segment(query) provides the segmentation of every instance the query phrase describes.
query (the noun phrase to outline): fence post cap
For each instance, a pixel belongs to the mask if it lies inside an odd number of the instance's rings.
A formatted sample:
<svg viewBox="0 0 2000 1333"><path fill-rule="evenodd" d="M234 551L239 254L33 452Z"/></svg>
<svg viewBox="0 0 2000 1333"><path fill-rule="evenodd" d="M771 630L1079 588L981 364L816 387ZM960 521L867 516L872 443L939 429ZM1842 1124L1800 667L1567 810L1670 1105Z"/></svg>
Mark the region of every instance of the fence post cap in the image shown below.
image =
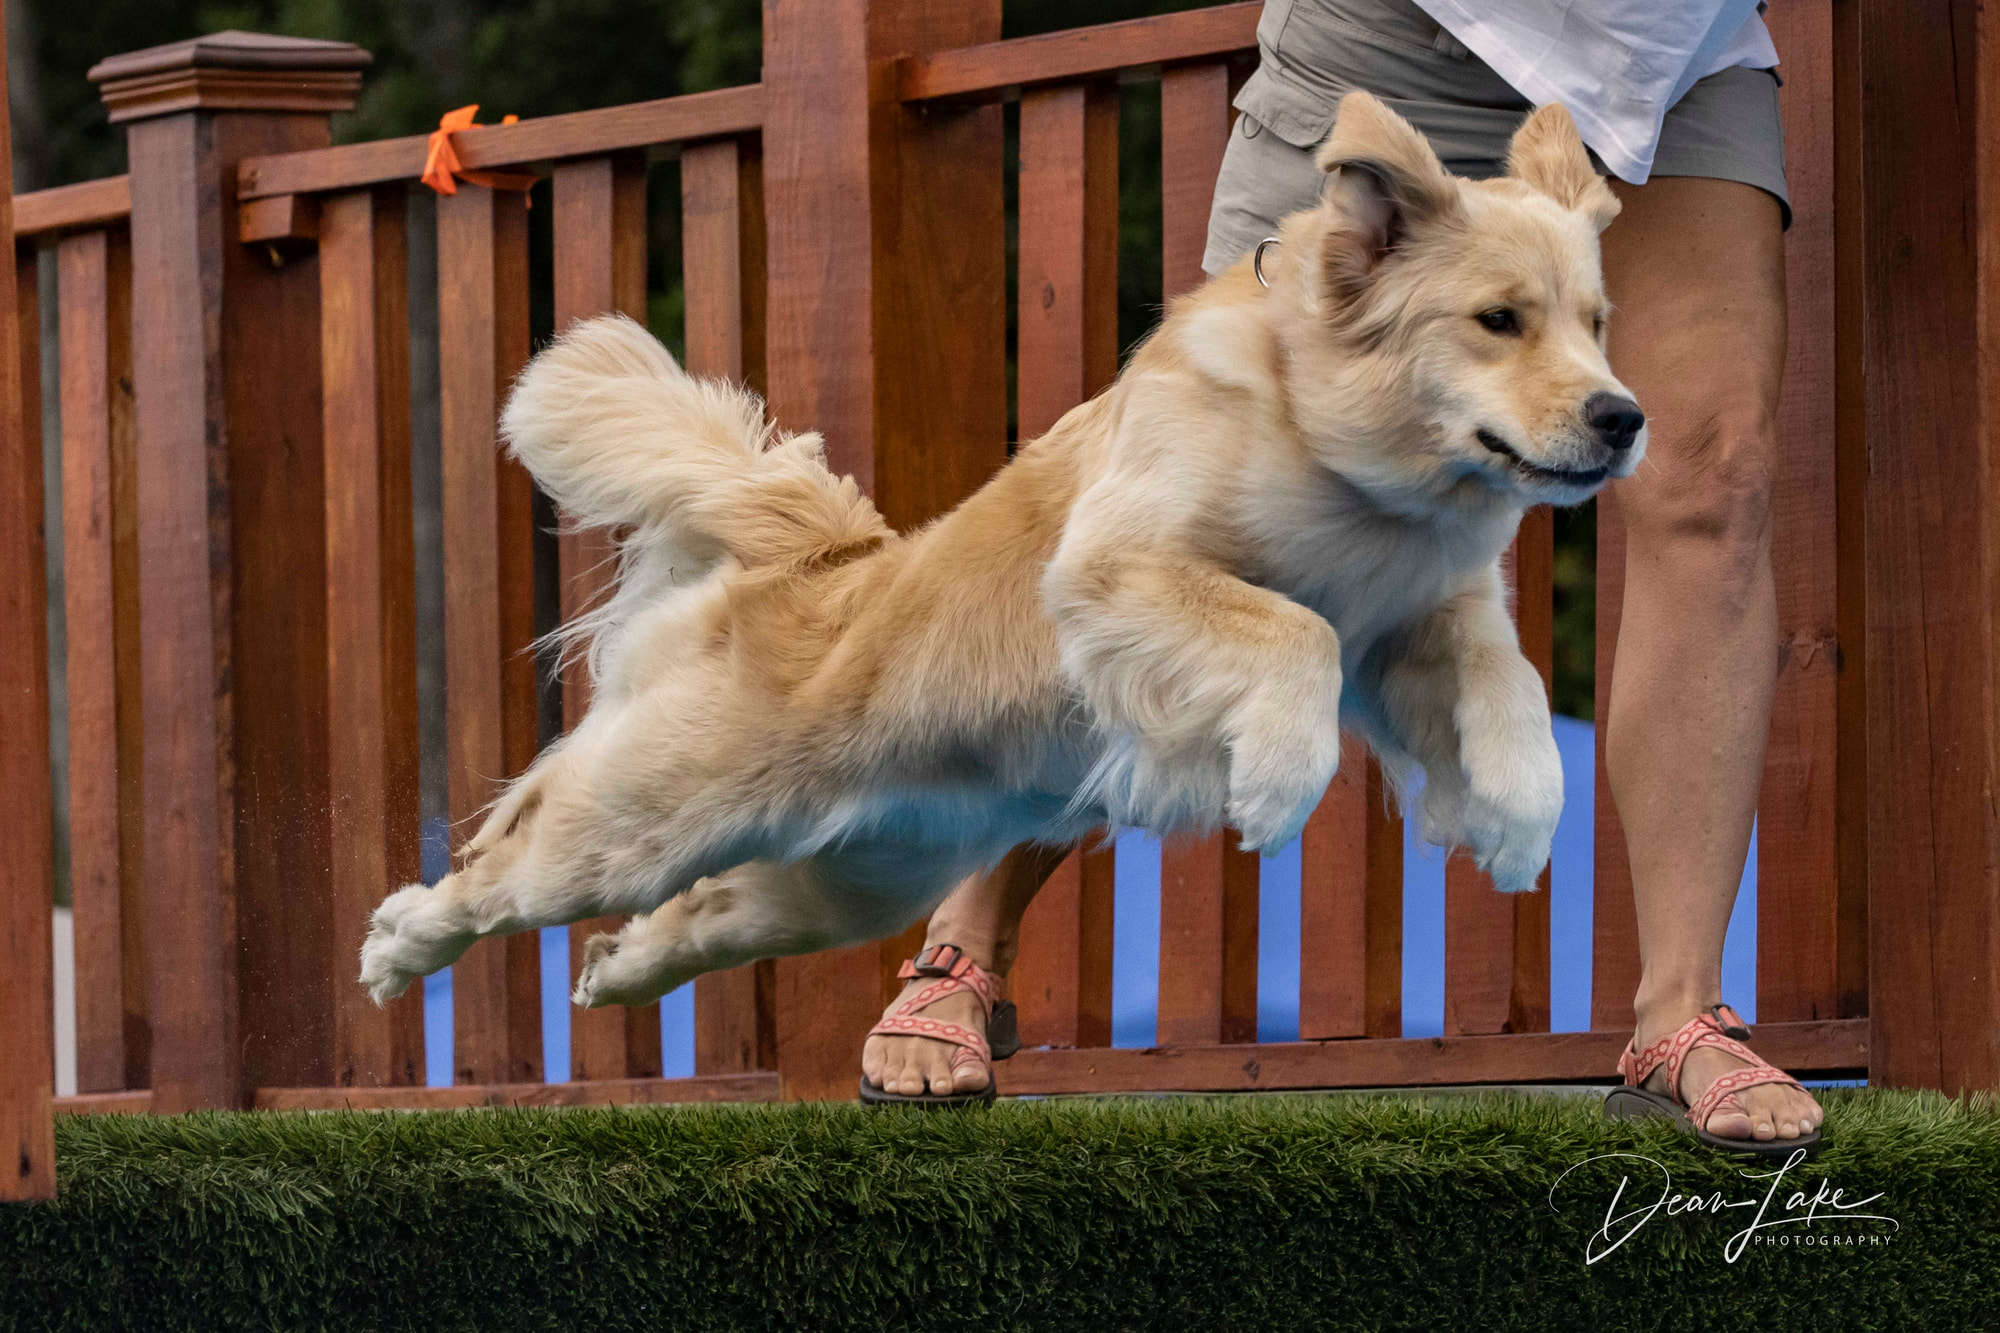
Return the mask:
<svg viewBox="0 0 2000 1333"><path fill-rule="evenodd" d="M336 112L351 110L359 93L361 73L373 60L369 52L351 43L230 30L109 57L90 69L88 77L98 85L113 124L191 110Z"/></svg>

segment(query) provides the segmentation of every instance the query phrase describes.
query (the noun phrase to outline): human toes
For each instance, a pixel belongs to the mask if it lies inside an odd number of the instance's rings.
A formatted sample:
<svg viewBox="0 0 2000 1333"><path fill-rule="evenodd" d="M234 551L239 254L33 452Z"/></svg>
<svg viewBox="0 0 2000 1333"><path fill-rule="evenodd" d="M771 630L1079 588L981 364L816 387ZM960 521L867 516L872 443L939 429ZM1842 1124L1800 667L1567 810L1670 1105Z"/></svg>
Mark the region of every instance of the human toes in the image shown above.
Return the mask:
<svg viewBox="0 0 2000 1333"><path fill-rule="evenodd" d="M1812 1098L1798 1089L1782 1085L1767 1085L1750 1090L1748 1097L1752 1114L1761 1125L1768 1125L1770 1132L1757 1135L1762 1139L1792 1140L1817 1130L1820 1112Z"/></svg>
<svg viewBox="0 0 2000 1333"><path fill-rule="evenodd" d="M888 1039L888 1048L885 1059L882 1087L885 1091L898 1095L920 1095L925 1091L924 1072L912 1048L916 1044L912 1039Z"/></svg>
<svg viewBox="0 0 2000 1333"><path fill-rule="evenodd" d="M864 1077L873 1088L885 1088L885 1080L888 1064L888 1043L884 1038L872 1036L866 1040L862 1054L862 1070Z"/></svg>
<svg viewBox="0 0 2000 1333"><path fill-rule="evenodd" d="M1710 1115L1706 1124L1700 1127L1715 1136L1732 1139L1748 1139L1759 1136L1755 1133L1756 1123L1752 1115L1732 1102L1726 1101Z"/></svg>
<svg viewBox="0 0 2000 1333"><path fill-rule="evenodd" d="M967 1065L976 1067L977 1061L960 1062L957 1058L961 1049L956 1044L933 1041L922 1041L921 1063L926 1087L931 1096L946 1096L983 1087L985 1080L981 1077L969 1084L963 1081Z"/></svg>
<svg viewBox="0 0 2000 1333"><path fill-rule="evenodd" d="M969 1056L953 1063L951 1070L951 1086L955 1092L964 1093L981 1091L989 1085L991 1078L990 1070L985 1062Z"/></svg>
<svg viewBox="0 0 2000 1333"><path fill-rule="evenodd" d="M1817 1130L1824 1114L1809 1094L1798 1088L1781 1087L1774 1113L1778 1121L1780 1137L1795 1137L1810 1134ZM1792 1133L1785 1132L1788 1124L1794 1128Z"/></svg>

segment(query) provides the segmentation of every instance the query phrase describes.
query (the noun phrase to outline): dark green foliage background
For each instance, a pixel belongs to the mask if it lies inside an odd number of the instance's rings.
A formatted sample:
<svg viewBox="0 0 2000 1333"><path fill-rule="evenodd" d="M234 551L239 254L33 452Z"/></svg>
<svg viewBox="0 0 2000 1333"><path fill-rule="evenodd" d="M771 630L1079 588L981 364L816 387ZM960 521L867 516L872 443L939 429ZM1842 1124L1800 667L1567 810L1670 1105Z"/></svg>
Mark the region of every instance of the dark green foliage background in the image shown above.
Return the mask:
<svg viewBox="0 0 2000 1333"><path fill-rule="evenodd" d="M59 1123L60 1201L0 1210L0 1327L26 1329L957 1329L1568 1328L1973 1329L2000 1323L2000 1112L1992 1103L1873 1091L1829 1094L1829 1150L1786 1178L1786 1192L1826 1179L1901 1223L1887 1245L1749 1250L1732 1266L1722 1248L1749 1211L1655 1219L1601 1264L1582 1259L1625 1165L1593 1163L1549 1195L1560 1173L1596 1153L1641 1151L1670 1167L1678 1190L1745 1198L1765 1188L1661 1127L1608 1125L1591 1098L1329 1096L1008 1104L972 1115L872 1114L851 1106L435 1113L209 1114L177 1118L71 1117Z"/></svg>

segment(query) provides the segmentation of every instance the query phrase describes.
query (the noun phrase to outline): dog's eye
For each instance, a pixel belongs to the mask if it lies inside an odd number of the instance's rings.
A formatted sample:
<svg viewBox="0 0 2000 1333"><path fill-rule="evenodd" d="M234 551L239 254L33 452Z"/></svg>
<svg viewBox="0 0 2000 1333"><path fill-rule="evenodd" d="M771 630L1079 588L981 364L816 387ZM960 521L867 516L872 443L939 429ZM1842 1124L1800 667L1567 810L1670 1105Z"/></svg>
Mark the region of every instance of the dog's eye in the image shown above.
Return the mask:
<svg viewBox="0 0 2000 1333"><path fill-rule="evenodd" d="M1600 339L1604 336L1607 325L1607 319L1604 314L1599 313L1593 316L1593 336Z"/></svg>
<svg viewBox="0 0 2000 1333"><path fill-rule="evenodd" d="M1484 329L1497 335L1510 336L1518 336L1522 331L1516 312L1510 308L1500 307L1479 312L1475 317Z"/></svg>

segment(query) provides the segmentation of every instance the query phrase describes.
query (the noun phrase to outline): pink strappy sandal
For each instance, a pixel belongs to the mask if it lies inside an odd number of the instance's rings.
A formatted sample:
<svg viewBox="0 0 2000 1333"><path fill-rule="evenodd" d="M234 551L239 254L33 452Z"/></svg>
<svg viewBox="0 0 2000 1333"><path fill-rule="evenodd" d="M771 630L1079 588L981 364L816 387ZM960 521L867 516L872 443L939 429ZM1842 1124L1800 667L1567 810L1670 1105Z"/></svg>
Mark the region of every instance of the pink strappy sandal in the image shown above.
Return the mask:
<svg viewBox="0 0 2000 1333"><path fill-rule="evenodd" d="M1797 1080L1762 1059L1742 1043L1750 1039L1751 1031L1732 1007L1718 1003L1640 1052L1629 1043L1617 1066L1626 1083L1606 1094L1604 1113L1611 1118L1667 1118L1708 1147L1728 1153L1783 1158L1802 1148L1809 1156L1822 1147L1823 1132L1815 1130L1790 1139L1759 1140L1723 1137L1705 1129L1717 1111L1726 1106L1741 1113L1745 1108L1734 1095L1754 1086L1785 1084L1803 1089ZM1712 1046L1747 1062L1745 1067L1720 1076L1691 1106L1679 1093L1683 1063L1691 1050ZM1667 1093L1654 1092L1642 1085L1664 1063Z"/></svg>
<svg viewBox="0 0 2000 1333"><path fill-rule="evenodd" d="M901 979L929 978L931 983L906 991L867 1035L919 1036L957 1045L949 1066L954 1073L972 1063L989 1066L988 1085L981 1090L962 1093L895 1094L873 1086L863 1074L859 1086L859 1099L865 1106L897 1105L936 1109L993 1104L996 1094L990 1064L1010 1057L1020 1046L1015 1005L1000 998L999 980L976 964L954 944L931 945L901 965L898 974ZM923 1017L920 1012L944 997L969 990L978 997L985 1022L985 1034L959 1024Z"/></svg>

